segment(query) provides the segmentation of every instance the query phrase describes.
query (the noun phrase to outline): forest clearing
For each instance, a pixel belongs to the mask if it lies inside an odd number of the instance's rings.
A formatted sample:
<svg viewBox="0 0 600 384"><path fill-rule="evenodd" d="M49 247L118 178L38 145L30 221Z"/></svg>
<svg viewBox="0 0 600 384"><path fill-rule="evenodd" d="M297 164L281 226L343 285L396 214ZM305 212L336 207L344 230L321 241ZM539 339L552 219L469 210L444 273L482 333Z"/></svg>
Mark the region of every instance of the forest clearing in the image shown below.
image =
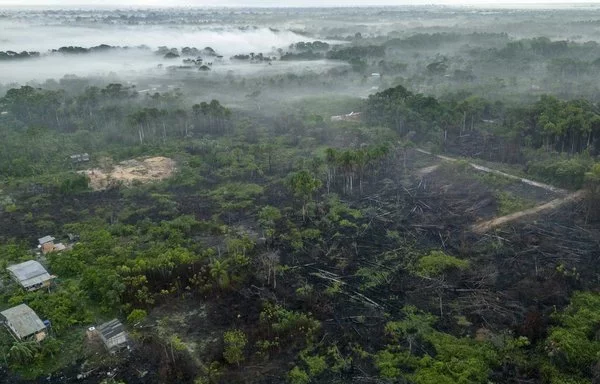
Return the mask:
<svg viewBox="0 0 600 384"><path fill-rule="evenodd" d="M564 197L555 199L546 203L537 206L532 208L520 211L504 216L495 218L491 220L480 223L478 223L471 228L476 233L482 234L494 228L514 221L519 220L545 212L559 208L566 204L576 202L581 200L584 198L586 191L578 191Z"/></svg>
<svg viewBox="0 0 600 384"><path fill-rule="evenodd" d="M164 157L152 157L144 159L135 159L123 161L113 166L108 165L108 169L97 168L80 171L80 173L86 175L89 179L89 185L93 190L98 191L117 186L119 185L130 186L136 183L146 183L158 181L166 179L172 176L176 169L176 163L171 159Z"/></svg>
<svg viewBox="0 0 600 384"><path fill-rule="evenodd" d="M478 171L495 174L505 178L518 181L530 187L544 189L560 196L550 201L542 202L538 205L531 208L525 209L478 223L472 226L471 230L478 234L482 234L496 227L510 223L514 221L528 218L535 215L559 208L566 204L578 202L584 198L586 191L582 190L570 193L563 189L547 184L516 176L471 162L469 166ZM424 177L437 170L440 165L433 165L416 170L416 175L420 177ZM451 162L456 162L460 160L446 156L438 155L434 155L430 152L422 149L416 149L416 151L425 154L434 156L442 161Z"/></svg>

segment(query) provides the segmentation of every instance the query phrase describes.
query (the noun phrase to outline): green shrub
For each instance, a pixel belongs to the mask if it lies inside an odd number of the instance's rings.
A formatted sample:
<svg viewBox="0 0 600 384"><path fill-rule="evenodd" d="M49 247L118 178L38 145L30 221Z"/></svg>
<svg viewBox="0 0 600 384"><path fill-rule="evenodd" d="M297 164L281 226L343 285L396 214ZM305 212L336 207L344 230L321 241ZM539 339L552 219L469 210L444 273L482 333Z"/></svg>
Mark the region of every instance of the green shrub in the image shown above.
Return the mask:
<svg viewBox="0 0 600 384"><path fill-rule="evenodd" d="M441 251L432 251L427 255L423 256L418 260L415 271L419 274L430 277L438 276L450 269L456 269L463 270L469 267L469 261L459 259L455 257L448 255Z"/></svg>
<svg viewBox="0 0 600 384"><path fill-rule="evenodd" d="M506 215L517 212L527 209L532 208L535 204L532 202L518 197L508 192L503 191L497 194L498 210L498 215Z"/></svg>
<svg viewBox="0 0 600 384"><path fill-rule="evenodd" d="M288 373L288 379L291 384L308 384L310 381L309 375L303 370L296 366Z"/></svg>
<svg viewBox="0 0 600 384"><path fill-rule="evenodd" d="M223 356L228 363L233 364L240 364L244 359L244 349L247 343L247 338L243 331L235 329L237 330L233 330L225 332L223 337L225 346Z"/></svg>
<svg viewBox="0 0 600 384"><path fill-rule="evenodd" d="M130 324L134 325L139 323L144 320L147 316L147 312L145 310L139 309L135 309L131 311L131 312L127 317L127 322Z"/></svg>

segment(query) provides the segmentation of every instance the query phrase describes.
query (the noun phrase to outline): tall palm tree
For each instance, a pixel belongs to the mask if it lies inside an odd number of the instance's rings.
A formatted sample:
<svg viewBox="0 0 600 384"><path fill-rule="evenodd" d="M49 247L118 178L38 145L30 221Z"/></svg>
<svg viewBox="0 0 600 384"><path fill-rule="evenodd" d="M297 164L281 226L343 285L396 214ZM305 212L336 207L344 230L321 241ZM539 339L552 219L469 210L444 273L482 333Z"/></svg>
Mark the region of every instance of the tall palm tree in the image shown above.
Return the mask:
<svg viewBox="0 0 600 384"><path fill-rule="evenodd" d="M32 361L39 346L36 342L32 341L26 342L15 342L9 350L8 354L10 359L15 362L22 364L28 363Z"/></svg>
<svg viewBox="0 0 600 384"><path fill-rule="evenodd" d="M228 272L227 263L214 259L210 265L210 272L211 276L217 283L221 288L227 288L230 282Z"/></svg>

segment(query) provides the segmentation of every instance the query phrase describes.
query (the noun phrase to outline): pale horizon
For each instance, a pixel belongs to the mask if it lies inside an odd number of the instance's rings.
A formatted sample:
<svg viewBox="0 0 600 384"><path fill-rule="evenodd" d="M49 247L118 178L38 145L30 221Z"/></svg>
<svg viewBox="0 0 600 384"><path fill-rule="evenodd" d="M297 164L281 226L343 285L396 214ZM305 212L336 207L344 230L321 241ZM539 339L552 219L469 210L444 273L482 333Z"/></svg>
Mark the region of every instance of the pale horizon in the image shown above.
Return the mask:
<svg viewBox="0 0 600 384"><path fill-rule="evenodd" d="M572 7L600 5L600 0L580 0L576 2L570 2L563 0L554 0L538 1L534 0L516 1L502 1L498 2L490 1L437 0L433 1L424 0L404 1L382 0L376 1L354 0L343 1L337 0L326 0L322 1L316 0L293 0L284 2L276 0L255 0L251 1L229 0L177 0L173 1L151 0L133 0L119 1L115 0L101 1L96 0L87 2L80 0L0 0L0 7L23 8L31 7L42 8L72 7L89 8L119 8L142 7L162 8L183 7L192 7L196 8L209 7L242 7L246 8L259 7L298 7L302 8L337 7L342 7L413 6L455 6L480 7L538 8L551 7L567 8Z"/></svg>

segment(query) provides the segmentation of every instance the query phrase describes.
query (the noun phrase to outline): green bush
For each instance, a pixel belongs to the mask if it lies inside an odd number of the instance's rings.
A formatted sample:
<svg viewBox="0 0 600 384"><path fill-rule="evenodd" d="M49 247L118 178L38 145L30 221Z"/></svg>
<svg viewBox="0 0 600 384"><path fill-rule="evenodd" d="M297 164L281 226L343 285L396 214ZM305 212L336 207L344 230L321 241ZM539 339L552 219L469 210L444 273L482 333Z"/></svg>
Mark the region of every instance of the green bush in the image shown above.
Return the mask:
<svg viewBox="0 0 600 384"><path fill-rule="evenodd" d="M127 322L132 325L138 324L139 323L144 320L147 316L147 312L145 310L139 309L135 309L131 311L131 312L127 317Z"/></svg>
<svg viewBox="0 0 600 384"><path fill-rule="evenodd" d="M540 159L531 160L528 164L528 173L542 179L547 182L553 184L566 188L577 189L581 188L585 180L586 173L593 166L593 161L589 155L584 154L570 157L562 156L558 159L552 157L548 157Z"/></svg>
<svg viewBox="0 0 600 384"><path fill-rule="evenodd" d="M532 208L535 204L532 202L518 197L508 192L502 191L497 194L498 210L498 214L502 216L521 211L527 209Z"/></svg>
<svg viewBox="0 0 600 384"><path fill-rule="evenodd" d="M247 343L247 338L243 331L237 329L225 332L223 337L225 346L224 349L223 356L228 363L233 364L240 364L244 359L244 349Z"/></svg>
<svg viewBox="0 0 600 384"><path fill-rule="evenodd" d="M303 370L296 366L288 373L288 379L291 384L307 384L311 381L307 373Z"/></svg>
<svg viewBox="0 0 600 384"><path fill-rule="evenodd" d="M438 276L450 269L456 269L463 270L469 267L469 261L459 259L455 257L448 255L441 251L433 251L426 255L421 257L418 261L416 267L416 271L418 274L430 277Z"/></svg>

